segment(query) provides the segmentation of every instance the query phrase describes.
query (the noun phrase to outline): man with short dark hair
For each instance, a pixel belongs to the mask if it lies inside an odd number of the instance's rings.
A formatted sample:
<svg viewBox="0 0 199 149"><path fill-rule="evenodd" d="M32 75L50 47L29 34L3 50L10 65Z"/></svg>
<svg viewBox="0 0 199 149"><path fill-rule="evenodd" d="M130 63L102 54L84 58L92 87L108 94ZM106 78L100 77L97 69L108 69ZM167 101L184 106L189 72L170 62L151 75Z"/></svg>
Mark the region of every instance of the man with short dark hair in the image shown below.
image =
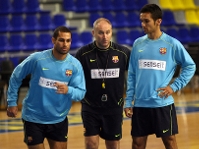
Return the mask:
<svg viewBox="0 0 199 149"><path fill-rule="evenodd" d="M176 39L168 35L160 30L160 26L162 21L162 12L159 6L155 4L147 4L141 9L140 14L141 25L146 35L135 40L132 50L129 63L126 98L125 111L126 116L132 118L132 128L131 133L133 140L132 149L145 149L148 135L152 134L156 134L157 137L161 137L166 149L177 149L177 145L175 136L178 132L177 118L172 94L186 86L194 74L196 67L195 63L181 43ZM171 84L170 82L175 72L177 65L181 65L181 71L179 76Z"/></svg>
<svg viewBox="0 0 199 149"><path fill-rule="evenodd" d="M17 103L17 98L18 90L23 80L27 75L31 74L29 90L26 96L23 101L22 116L24 127L24 141L27 145L29 149L44 149L44 145L43 142L46 137L48 142L51 149L67 149L68 127L68 120L67 115L71 107L73 101L80 101L84 96L86 91L85 86L85 80L83 71L81 63L75 58L69 54L71 43L71 33L69 29L63 26L62 26L55 29L52 39L52 43L54 44L54 48L34 53L29 56L15 68L11 76L9 84L7 100L8 103L7 114L10 117L16 117L18 112Z"/></svg>

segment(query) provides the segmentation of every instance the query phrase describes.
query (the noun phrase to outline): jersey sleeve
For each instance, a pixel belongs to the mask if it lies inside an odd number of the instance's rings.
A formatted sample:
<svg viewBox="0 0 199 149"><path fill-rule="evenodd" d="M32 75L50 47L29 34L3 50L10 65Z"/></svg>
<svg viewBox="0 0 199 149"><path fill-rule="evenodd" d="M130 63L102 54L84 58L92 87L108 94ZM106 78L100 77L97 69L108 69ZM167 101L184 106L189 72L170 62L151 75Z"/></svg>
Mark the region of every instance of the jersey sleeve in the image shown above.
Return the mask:
<svg viewBox="0 0 199 149"><path fill-rule="evenodd" d="M27 58L16 67L13 72L10 78L9 85L8 89L7 96L8 107L13 106L17 106L18 91L20 86L21 86L23 80L29 73L30 75L34 68L34 62L33 57L35 56L31 55Z"/></svg>
<svg viewBox="0 0 199 149"><path fill-rule="evenodd" d="M135 83L136 79L134 78L136 78L135 73L135 61L133 56L133 52L132 50L130 57L128 69L127 84L127 88L125 102L125 108L128 107L132 107L132 103L134 99L135 89Z"/></svg>
<svg viewBox="0 0 199 149"><path fill-rule="evenodd" d="M69 84L68 89L68 94L71 96L72 100L77 101L79 101L83 99L85 95L86 91L85 78L83 69L81 64L78 60L74 63L76 63L76 68L74 69L77 69L73 72L75 72L74 76Z"/></svg>
<svg viewBox="0 0 199 149"><path fill-rule="evenodd" d="M175 57L176 63L180 65L181 67L180 75L178 76L170 86L173 90L174 92L181 89L186 86L189 81L190 81L194 74L196 69L196 66L193 60L186 50L183 46L183 45L179 43L178 42L176 46Z"/></svg>

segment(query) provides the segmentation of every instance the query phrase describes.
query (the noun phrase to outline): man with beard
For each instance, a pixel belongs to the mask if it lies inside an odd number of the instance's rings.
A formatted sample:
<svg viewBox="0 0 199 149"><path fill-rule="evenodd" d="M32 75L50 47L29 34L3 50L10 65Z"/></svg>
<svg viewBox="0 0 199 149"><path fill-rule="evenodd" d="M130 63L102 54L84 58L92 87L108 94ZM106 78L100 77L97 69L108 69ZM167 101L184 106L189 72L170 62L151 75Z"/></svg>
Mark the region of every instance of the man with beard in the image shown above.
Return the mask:
<svg viewBox="0 0 199 149"><path fill-rule="evenodd" d="M73 101L80 101L84 96L86 91L85 86L85 80L83 71L81 63L75 58L68 53L70 49L71 43L71 32L67 27L61 26L56 28L53 34L52 41L54 45L52 49L45 50L40 52L35 52L29 56L15 68L11 76L9 84L7 100L8 103L7 114L10 117L16 117L18 112L17 103L17 97L18 90L23 80L27 75L31 75L29 91L23 101L22 116L24 127L24 141L27 145L29 149L44 149L44 143L43 145L44 138L47 138L49 145L51 149L67 149L68 120L67 115L71 107Z"/></svg>

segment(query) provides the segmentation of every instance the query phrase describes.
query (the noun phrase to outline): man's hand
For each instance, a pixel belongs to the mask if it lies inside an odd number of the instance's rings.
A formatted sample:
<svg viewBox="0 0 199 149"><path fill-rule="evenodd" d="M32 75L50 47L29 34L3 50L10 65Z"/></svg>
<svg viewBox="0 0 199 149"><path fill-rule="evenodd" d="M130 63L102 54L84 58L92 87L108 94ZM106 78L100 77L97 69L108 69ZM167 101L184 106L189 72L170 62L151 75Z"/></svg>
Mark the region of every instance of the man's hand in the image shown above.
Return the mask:
<svg viewBox="0 0 199 149"><path fill-rule="evenodd" d="M67 94L68 92L68 86L62 83L60 83L56 82L54 85L56 88L57 86L57 93L60 94Z"/></svg>
<svg viewBox="0 0 199 149"><path fill-rule="evenodd" d="M162 98L166 98L172 94L174 92L170 86L166 86L168 87L160 88L157 90L158 94L158 96Z"/></svg>
<svg viewBox="0 0 199 149"><path fill-rule="evenodd" d="M8 107L7 110L7 115L8 117L12 117L12 118L17 116L18 111L18 107L16 106L12 106L14 107Z"/></svg>
<svg viewBox="0 0 199 149"><path fill-rule="evenodd" d="M133 108L131 107L126 108L124 109L125 113L126 116L130 118L132 117L133 113Z"/></svg>

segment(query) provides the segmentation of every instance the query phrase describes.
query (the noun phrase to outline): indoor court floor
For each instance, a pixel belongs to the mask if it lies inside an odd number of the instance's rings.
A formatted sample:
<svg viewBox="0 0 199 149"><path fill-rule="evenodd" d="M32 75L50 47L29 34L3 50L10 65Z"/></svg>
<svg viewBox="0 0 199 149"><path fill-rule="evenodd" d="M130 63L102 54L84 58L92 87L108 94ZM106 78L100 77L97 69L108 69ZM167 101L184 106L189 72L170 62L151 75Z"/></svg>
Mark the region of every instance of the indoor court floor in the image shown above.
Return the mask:
<svg viewBox="0 0 199 149"><path fill-rule="evenodd" d="M175 94L174 95L177 114L179 129L179 134L176 136L179 149L199 149L199 92L195 93L183 93L179 95ZM18 114L17 118L8 118L5 111L0 111L0 149L25 149L27 148L23 140L23 131L22 122L20 118L20 111ZM82 124L80 114L80 103L73 103L73 105L68 116L69 121L70 125L69 124L68 143L68 149L84 149L84 138L83 134L84 130ZM121 145L120 149L131 149L131 144L132 140L130 134L130 127L131 123L130 119L124 117L123 128L123 137L121 141ZM153 135L149 136L147 145L146 149L164 149L161 139L157 138ZM105 149L104 141L100 139L100 145L99 149ZM49 149L48 145L45 139L45 149Z"/></svg>

